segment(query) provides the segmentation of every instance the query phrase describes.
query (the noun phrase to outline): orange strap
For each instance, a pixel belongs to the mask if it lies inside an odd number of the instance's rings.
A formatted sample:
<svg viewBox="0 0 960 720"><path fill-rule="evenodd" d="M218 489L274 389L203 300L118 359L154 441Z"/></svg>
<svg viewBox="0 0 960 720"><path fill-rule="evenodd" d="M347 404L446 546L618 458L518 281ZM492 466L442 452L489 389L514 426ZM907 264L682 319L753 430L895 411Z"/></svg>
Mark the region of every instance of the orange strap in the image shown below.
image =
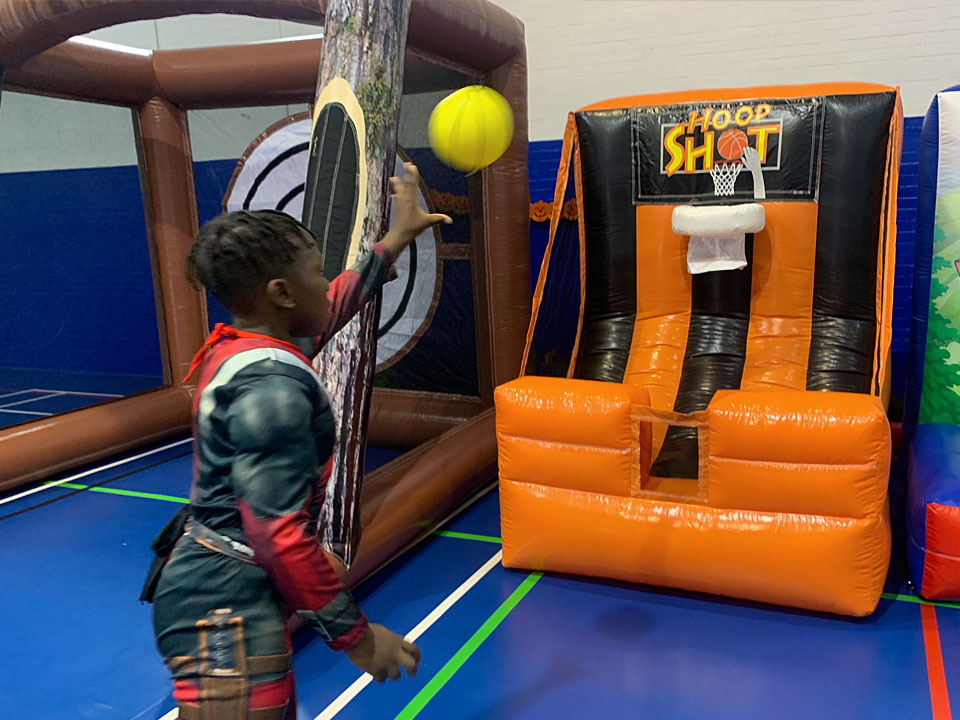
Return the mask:
<svg viewBox="0 0 960 720"><path fill-rule="evenodd" d="M886 191L884 201L886 205L884 220L881 224L881 235L878 252L876 300L877 335L874 362L874 381L879 387L880 392L875 393L871 387L871 393L885 397L885 386L889 381L889 355L892 336L891 319L894 289L894 270L896 254L896 219L899 171L902 144L903 114L899 88L896 88L896 106L891 117L887 149L888 159L884 184Z"/></svg>
<svg viewBox="0 0 960 720"><path fill-rule="evenodd" d="M652 407L634 405L631 409L631 415L636 419L647 422L661 422L672 426L693 427L707 427L707 411L701 411L690 413L681 413L673 411L657 409Z"/></svg>
<svg viewBox="0 0 960 720"><path fill-rule="evenodd" d="M563 137L560 162L557 174L552 212L550 219L548 241L541 264L538 279L533 298L532 312L526 338L521 367L521 376L526 374L533 337L546 280L547 271L558 226L563 207L563 199L567 188L570 164L573 146L576 140L576 129L574 115L570 112L567 119Z"/></svg>
<svg viewBox="0 0 960 720"><path fill-rule="evenodd" d="M586 260L585 237L585 225L583 201L584 195L583 190L580 151L578 140L576 137L573 150L574 158L574 172L575 194L577 209L579 261L580 302L574 346L572 351L567 373L567 378L573 378L582 332L585 308Z"/></svg>
<svg viewBox="0 0 960 720"><path fill-rule="evenodd" d="M255 339L267 341L271 344L278 345L289 348L301 357L303 352L294 344L265 335L239 330L223 323L217 323L212 331L194 357L189 367L188 372L183 381L185 383L189 381L193 374L200 365L207 350L225 338L238 338Z"/></svg>

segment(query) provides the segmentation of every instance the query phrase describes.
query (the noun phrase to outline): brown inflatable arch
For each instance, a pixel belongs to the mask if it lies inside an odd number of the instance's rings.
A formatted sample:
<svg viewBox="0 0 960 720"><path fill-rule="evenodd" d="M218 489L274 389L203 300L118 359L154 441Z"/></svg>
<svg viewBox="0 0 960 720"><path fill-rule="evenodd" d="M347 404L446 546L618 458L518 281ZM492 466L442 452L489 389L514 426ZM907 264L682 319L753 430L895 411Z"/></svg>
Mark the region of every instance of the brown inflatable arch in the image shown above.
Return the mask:
<svg viewBox="0 0 960 720"><path fill-rule="evenodd" d="M179 383L208 329L205 298L184 280L183 259L198 226L186 110L193 109L313 102L322 40L306 39L182 50L143 50L71 38L109 25L194 13L230 13L323 25L324 0L39 0L0 0L0 72L4 89L132 108L154 277L165 382L164 388L0 431L0 492L149 443L189 432L192 387ZM496 447L492 406L493 387L518 375L530 305L527 165L526 58L522 23L487 0L412 0L406 56L405 91L412 92L447 89L451 69L501 91L512 105L516 122L513 142L501 160L469 180L480 396L476 399L392 391L375 393L371 415L370 442L414 449L364 478L362 509L364 536L348 579L355 584L428 532L496 478Z"/></svg>

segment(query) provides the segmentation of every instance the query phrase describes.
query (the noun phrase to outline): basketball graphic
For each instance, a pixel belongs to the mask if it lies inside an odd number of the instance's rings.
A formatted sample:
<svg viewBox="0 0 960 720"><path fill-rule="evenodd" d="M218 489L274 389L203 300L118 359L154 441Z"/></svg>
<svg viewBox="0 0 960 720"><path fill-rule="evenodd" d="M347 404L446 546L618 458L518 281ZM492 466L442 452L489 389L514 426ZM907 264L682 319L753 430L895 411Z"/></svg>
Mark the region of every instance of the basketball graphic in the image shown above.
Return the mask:
<svg viewBox="0 0 960 720"><path fill-rule="evenodd" d="M728 129L721 134L717 142L717 149L720 155L727 160L734 160L740 158L749 143L745 133L738 129Z"/></svg>

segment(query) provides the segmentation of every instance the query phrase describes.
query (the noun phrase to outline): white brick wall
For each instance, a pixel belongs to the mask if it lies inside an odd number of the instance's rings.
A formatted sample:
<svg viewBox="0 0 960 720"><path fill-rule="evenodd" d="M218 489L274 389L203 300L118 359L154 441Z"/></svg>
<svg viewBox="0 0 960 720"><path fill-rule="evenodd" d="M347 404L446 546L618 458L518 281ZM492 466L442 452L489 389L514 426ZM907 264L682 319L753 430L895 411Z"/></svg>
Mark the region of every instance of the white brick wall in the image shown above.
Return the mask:
<svg viewBox="0 0 960 720"><path fill-rule="evenodd" d="M960 0L493 0L525 22L530 76L530 139L536 140L560 138L566 112L591 102L615 96L670 90L838 80L869 81L901 86L906 115L923 115L937 90L960 83Z"/></svg>
<svg viewBox="0 0 960 720"><path fill-rule="evenodd" d="M922 115L937 90L960 82L960 0L724 0L493 0L525 21L530 69L530 138L536 140L560 138L566 112L596 100L622 95L688 88L841 80L863 80L901 85L906 115ZM0 172L135 163L128 111L5 93L0 114ZM92 33L98 39L154 49L244 42L317 33L315 26L223 15L203 15L126 24ZM199 160L236 157L253 137L273 121L299 108L278 108L190 113L195 157ZM426 141L415 121L404 124L403 135L408 144Z"/></svg>

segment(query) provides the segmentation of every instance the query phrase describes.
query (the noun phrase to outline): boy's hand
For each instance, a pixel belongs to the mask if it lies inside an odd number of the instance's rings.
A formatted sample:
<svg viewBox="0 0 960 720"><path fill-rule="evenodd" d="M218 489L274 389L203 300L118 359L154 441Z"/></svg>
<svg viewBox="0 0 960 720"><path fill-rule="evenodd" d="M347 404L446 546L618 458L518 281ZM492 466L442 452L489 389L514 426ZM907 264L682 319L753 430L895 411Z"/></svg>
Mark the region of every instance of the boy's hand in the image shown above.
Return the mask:
<svg viewBox="0 0 960 720"><path fill-rule="evenodd" d="M375 682L382 683L388 679L396 680L401 677L400 667L405 669L409 677L415 675L421 658L420 650L414 645L380 625L370 624L364 636L356 647L346 652L348 659L359 669L373 676Z"/></svg>
<svg viewBox="0 0 960 720"><path fill-rule="evenodd" d="M452 220L448 215L436 213L432 214L424 212L418 202L418 193L420 177L416 166L411 163L404 163L406 174L402 180L396 177L390 177L391 193L394 205L394 225L382 241L391 251L395 257L413 241L423 230L440 223L451 224Z"/></svg>

